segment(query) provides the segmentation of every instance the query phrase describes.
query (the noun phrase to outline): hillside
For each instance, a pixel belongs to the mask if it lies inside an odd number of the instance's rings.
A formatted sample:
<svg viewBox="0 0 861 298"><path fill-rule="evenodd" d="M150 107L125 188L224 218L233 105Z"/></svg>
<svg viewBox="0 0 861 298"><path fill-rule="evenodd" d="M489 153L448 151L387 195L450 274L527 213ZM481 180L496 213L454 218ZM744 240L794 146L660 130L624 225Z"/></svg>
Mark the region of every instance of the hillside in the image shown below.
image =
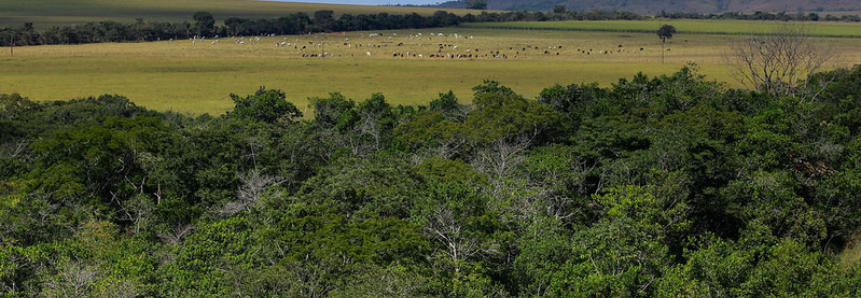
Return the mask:
<svg viewBox="0 0 861 298"><path fill-rule="evenodd" d="M312 13L319 10L333 10L337 16L345 13L356 14L372 14L384 12L391 14L410 14L414 12L423 15L431 15L440 8L325 4L242 0L129 0L125 1L107 0L4 0L0 11L0 28L7 26L18 26L31 21L39 30L53 26L63 26L87 22L109 20L125 23L133 23L137 17L149 21L166 21L173 22L190 21L193 14L201 10L211 12L218 22L230 17L251 18L274 18L298 12ZM455 14L462 15L469 11L462 9L446 9Z"/></svg>
<svg viewBox="0 0 861 298"><path fill-rule="evenodd" d="M647 14L657 13L661 11L676 12L719 13L726 12L745 12L750 13L758 11L768 12L825 11L861 11L861 1L845 0L643 0L639 1L623 0L606 0L600 1L582 0L488 0L488 9L503 10L549 11L557 4L565 5L568 10L589 11L598 9L603 10L621 10Z"/></svg>

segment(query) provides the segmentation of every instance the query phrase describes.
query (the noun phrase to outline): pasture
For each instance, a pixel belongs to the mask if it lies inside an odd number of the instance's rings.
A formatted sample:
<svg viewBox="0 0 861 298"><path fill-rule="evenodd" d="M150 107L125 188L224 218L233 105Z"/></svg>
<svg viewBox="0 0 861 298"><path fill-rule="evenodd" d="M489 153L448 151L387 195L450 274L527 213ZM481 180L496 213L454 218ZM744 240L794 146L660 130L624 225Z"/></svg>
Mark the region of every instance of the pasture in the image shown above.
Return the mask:
<svg viewBox="0 0 861 298"><path fill-rule="evenodd" d="M256 36L199 40L179 40L148 43L123 43L24 47L15 48L15 57L9 57L9 48L0 49L0 93L18 92L35 100L65 99L109 93L125 95L140 105L159 110L220 114L232 108L234 103L227 99L230 92L246 96L261 86L285 90L290 101L305 109L309 97L327 96L331 92L339 92L359 102L375 92L382 92L390 103L410 105L425 104L450 89L463 101L471 100L471 88L486 79L495 80L532 99L543 89L552 85L596 82L604 87L641 71L650 76L673 73L691 61L698 64L700 73L734 87L741 87L732 76L723 56L728 50L727 45L740 37L730 35L678 34L662 46L655 33L635 33L541 30L512 30L461 28L432 29L287 36ZM848 66L861 62L861 40L846 38L827 38L820 41L832 45L841 55L832 65Z"/></svg>
<svg viewBox="0 0 861 298"><path fill-rule="evenodd" d="M677 29L679 34L718 34L741 35L754 34L767 32L774 27L786 23L782 21L753 21L731 20L694 20L684 19L674 20L652 19L631 21L619 20L585 21L530 22L467 23L461 26L471 28L521 29L532 30L553 30L576 31L628 32L651 33L664 24L672 25ZM850 37L854 38L861 37L861 24L846 22L793 22L798 25L807 27L811 36L826 37Z"/></svg>

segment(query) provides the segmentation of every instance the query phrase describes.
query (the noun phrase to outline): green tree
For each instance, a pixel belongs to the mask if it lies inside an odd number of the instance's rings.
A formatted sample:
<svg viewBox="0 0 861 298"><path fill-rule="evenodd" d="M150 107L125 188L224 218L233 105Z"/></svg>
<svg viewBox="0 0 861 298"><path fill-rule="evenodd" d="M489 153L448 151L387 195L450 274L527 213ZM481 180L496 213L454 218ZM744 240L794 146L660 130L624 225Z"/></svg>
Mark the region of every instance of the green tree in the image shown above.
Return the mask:
<svg viewBox="0 0 861 298"><path fill-rule="evenodd" d="M252 95L242 98L232 93L230 97L235 104L233 112L228 114L230 118L254 120L270 123L275 123L280 121L290 123L296 118L302 117L302 112L293 104L286 100L286 95L283 91L276 89L267 89L261 87Z"/></svg>
<svg viewBox="0 0 861 298"><path fill-rule="evenodd" d="M214 27L215 21L214 17L211 13L204 11L198 11L193 15L193 19L195 23L196 34L203 37L210 35L214 31L215 25Z"/></svg>
<svg viewBox="0 0 861 298"><path fill-rule="evenodd" d="M314 110L314 123L321 128L326 129L344 129L353 125L357 120L358 116L353 109L355 106L355 102L339 93L330 93L328 98L319 97L309 98L311 108Z"/></svg>
<svg viewBox="0 0 861 298"><path fill-rule="evenodd" d="M677 32L675 27L671 25L663 25L655 32L662 41L664 44L666 41L666 39L671 39L673 35Z"/></svg>

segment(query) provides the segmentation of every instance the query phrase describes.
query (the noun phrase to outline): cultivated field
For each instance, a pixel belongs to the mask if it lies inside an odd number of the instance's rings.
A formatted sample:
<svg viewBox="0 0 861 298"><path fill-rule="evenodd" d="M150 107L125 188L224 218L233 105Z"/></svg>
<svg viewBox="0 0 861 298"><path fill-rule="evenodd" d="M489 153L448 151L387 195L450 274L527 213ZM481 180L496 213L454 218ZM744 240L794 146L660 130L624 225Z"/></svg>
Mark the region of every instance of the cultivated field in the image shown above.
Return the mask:
<svg viewBox="0 0 861 298"><path fill-rule="evenodd" d="M788 22L778 21L752 21L730 20L670 20L655 19L651 20L626 21L622 20L596 21L569 21L547 22L510 22L488 23L473 23L463 24L464 27L473 28L520 29L532 29L576 31L629 32L651 33L664 24L674 25L680 34L721 34L740 35L755 34L767 32L773 28ZM828 37L861 37L861 24L846 22L791 22L796 25L807 27L811 36Z"/></svg>
<svg viewBox="0 0 861 298"><path fill-rule="evenodd" d="M430 15L439 9L431 8L347 5L241 0L75 0L3 0L0 6L0 27L17 27L27 22L33 23L37 29L44 29L53 26L63 26L95 21L111 20L123 23L133 23L137 17L147 21L166 21L175 22L190 21L194 13L202 10L210 12L220 21L230 17L235 17L256 19L261 18L275 18L297 12L305 12L312 16L315 11L326 9L335 11L336 17L344 13L357 14L377 14L383 12L391 14L410 14L414 12L423 15ZM444 9L449 12L460 15L477 12L463 9Z"/></svg>
<svg viewBox="0 0 861 298"><path fill-rule="evenodd" d="M734 35L687 34L680 33L663 45L654 33L447 28L433 29L262 37L246 37L140 43L23 47L15 48L15 57L9 57L9 48L0 49L0 93L17 92L36 100L66 99L108 93L121 94L144 106L157 109L196 113L222 113L234 106L227 98L230 93L249 94L261 86L287 91L289 100L304 108L308 97L327 96L329 92L340 92L355 100L363 100L375 92L382 92L392 104L423 104L437 97L438 93L452 90L463 100L471 99L471 88L486 79L497 80L528 97L535 97L544 87L596 81L605 86L641 71L651 76L675 72L689 62L697 63L703 75L739 88L725 63L724 55L730 43L741 37ZM831 45L840 55L831 65L850 66L861 62L861 40L852 38L819 38L818 42Z"/></svg>

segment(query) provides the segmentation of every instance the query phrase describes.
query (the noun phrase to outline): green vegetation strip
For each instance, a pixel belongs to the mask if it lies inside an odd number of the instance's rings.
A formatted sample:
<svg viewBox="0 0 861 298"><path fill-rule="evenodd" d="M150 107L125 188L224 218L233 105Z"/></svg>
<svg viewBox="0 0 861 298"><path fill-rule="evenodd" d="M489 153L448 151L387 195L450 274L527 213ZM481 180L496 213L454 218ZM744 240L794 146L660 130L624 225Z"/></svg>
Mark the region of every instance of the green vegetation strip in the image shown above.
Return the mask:
<svg viewBox="0 0 861 298"><path fill-rule="evenodd" d="M757 34L767 32L788 22L777 21L748 21L706 20L639 20L635 21L613 20L611 21L564 21L542 22L511 22L489 23L467 23L460 26L473 28L537 30L595 31L604 32L625 32L648 33L654 32L661 26L665 24L675 26L679 34ZM813 36L826 37L861 37L861 25L852 23L822 22L808 23L789 23L807 27Z"/></svg>

